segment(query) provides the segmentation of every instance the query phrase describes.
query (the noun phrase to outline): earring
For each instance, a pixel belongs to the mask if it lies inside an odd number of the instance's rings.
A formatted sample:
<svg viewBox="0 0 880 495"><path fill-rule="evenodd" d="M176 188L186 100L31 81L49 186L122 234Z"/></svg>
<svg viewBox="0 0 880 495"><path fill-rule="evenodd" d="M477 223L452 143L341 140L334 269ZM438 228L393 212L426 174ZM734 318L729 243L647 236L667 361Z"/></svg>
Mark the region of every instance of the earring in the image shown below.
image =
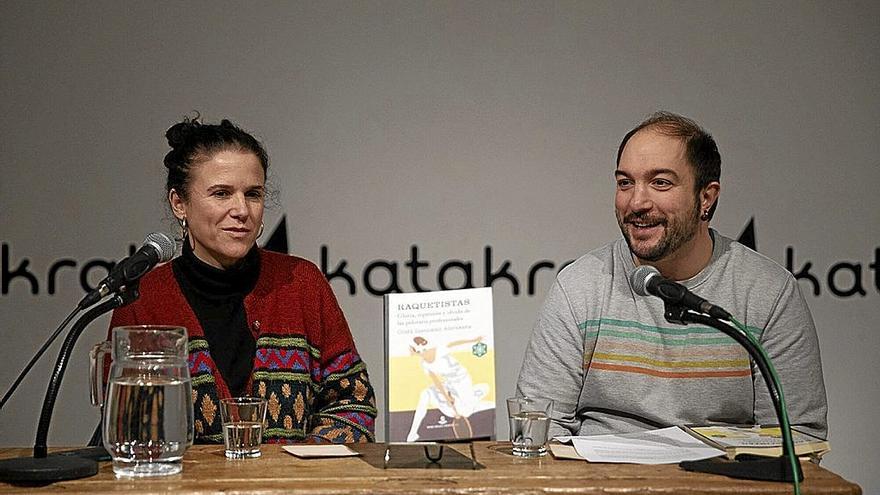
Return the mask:
<svg viewBox="0 0 880 495"><path fill-rule="evenodd" d="M185 217L178 219L178 220L181 230L181 236L182 238L186 238L188 234L188 229L187 222Z"/></svg>
<svg viewBox="0 0 880 495"><path fill-rule="evenodd" d="M260 228L258 234L257 239L259 239L262 235L264 231L264 224L261 222Z"/></svg>
<svg viewBox="0 0 880 495"><path fill-rule="evenodd" d="M701 213L700 219L703 221L708 221L709 219L709 210L707 209L708 210L703 210L702 215Z"/></svg>

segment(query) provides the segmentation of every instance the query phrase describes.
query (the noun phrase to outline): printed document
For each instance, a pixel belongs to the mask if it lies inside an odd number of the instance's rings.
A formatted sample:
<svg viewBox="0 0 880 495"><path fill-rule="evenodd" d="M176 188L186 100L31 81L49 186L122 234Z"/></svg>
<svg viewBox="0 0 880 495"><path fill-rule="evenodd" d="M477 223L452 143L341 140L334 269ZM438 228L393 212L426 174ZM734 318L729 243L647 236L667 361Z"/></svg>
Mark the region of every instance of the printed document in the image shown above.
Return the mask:
<svg viewBox="0 0 880 495"><path fill-rule="evenodd" d="M572 443L579 456L591 462L647 464L667 464L690 460L698 460L725 455L723 451L709 446L677 427L623 434L611 434L591 436L576 436L556 437L560 442Z"/></svg>

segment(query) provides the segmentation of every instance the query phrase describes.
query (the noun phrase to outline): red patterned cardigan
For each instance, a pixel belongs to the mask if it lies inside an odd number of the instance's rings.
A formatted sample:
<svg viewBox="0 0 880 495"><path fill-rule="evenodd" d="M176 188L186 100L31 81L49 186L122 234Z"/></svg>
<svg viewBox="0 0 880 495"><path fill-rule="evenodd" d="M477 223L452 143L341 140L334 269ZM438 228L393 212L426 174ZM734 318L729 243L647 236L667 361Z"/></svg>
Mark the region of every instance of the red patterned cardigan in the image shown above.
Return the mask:
<svg viewBox="0 0 880 495"><path fill-rule="evenodd" d="M255 289L243 299L248 323L256 341L256 352L252 374L247 387L253 395L268 398L267 426L263 435L263 442L286 443L308 441L342 443L374 441L375 399L365 366L358 355L346 320L325 277L315 265L301 258L260 250L260 274ZM175 279L170 263L165 263L146 275L140 283L141 297L135 302L114 312L110 326L153 324L185 326L189 337L189 370L192 379L196 442L223 442L218 399L230 397L228 387L212 360L202 327Z"/></svg>

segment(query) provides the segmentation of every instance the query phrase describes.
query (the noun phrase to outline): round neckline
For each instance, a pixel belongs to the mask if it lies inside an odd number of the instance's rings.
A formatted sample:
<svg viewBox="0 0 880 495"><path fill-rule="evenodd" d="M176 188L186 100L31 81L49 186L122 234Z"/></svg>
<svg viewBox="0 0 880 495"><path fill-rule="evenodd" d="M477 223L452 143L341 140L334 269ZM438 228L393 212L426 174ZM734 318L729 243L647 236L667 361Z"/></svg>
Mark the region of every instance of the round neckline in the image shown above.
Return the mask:
<svg viewBox="0 0 880 495"><path fill-rule="evenodd" d="M709 228L710 237L713 243L712 253L709 262L694 276L685 280L680 280L674 281L690 289L697 287L709 278L714 269L716 260L721 256L722 244L720 237L715 229ZM621 238L617 245L619 251L618 255L622 256L626 272L627 280L637 267L634 260L634 256L629 247L625 239Z"/></svg>

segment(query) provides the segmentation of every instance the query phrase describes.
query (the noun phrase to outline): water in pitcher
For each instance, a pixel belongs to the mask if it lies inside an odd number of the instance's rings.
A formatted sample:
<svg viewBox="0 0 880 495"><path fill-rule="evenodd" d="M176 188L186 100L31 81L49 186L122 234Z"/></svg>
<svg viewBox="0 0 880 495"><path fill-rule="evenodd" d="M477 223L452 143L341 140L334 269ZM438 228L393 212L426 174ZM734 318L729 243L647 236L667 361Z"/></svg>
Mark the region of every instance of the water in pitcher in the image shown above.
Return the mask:
<svg viewBox="0 0 880 495"><path fill-rule="evenodd" d="M189 380L165 376L143 376L120 377L110 382L107 394L104 431L106 436L104 443L114 460L114 472L119 475L137 477L173 474L181 471L183 454L192 441L191 384Z"/></svg>

